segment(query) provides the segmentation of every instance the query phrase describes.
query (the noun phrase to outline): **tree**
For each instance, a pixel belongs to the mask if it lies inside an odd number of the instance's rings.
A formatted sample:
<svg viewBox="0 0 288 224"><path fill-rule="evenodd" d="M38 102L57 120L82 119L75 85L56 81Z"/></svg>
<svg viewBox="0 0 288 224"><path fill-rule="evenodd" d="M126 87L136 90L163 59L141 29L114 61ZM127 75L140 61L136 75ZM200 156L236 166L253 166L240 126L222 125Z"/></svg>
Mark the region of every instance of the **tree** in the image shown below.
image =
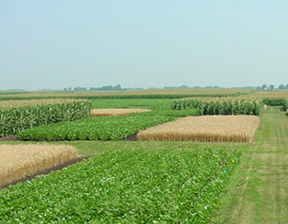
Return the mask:
<svg viewBox="0 0 288 224"><path fill-rule="evenodd" d="M267 89L267 85L265 84L263 84L262 87L263 90L266 90Z"/></svg>
<svg viewBox="0 0 288 224"><path fill-rule="evenodd" d="M280 84L282 85L279 85L278 89L284 90L285 88L284 84Z"/></svg>
<svg viewBox="0 0 288 224"><path fill-rule="evenodd" d="M183 86L176 87L182 89L186 88L190 88L186 85L181 85Z"/></svg>
<svg viewBox="0 0 288 224"><path fill-rule="evenodd" d="M110 84L109 86L103 86L99 89L101 90L108 91L113 90L113 88Z"/></svg>
<svg viewBox="0 0 288 224"><path fill-rule="evenodd" d="M117 84L119 85L114 86L113 89L114 90L122 90L121 85Z"/></svg>
<svg viewBox="0 0 288 224"><path fill-rule="evenodd" d="M285 89L288 89L288 84L286 84Z"/></svg>
<svg viewBox="0 0 288 224"><path fill-rule="evenodd" d="M270 84L269 87L270 90L274 90L274 85L272 84Z"/></svg>

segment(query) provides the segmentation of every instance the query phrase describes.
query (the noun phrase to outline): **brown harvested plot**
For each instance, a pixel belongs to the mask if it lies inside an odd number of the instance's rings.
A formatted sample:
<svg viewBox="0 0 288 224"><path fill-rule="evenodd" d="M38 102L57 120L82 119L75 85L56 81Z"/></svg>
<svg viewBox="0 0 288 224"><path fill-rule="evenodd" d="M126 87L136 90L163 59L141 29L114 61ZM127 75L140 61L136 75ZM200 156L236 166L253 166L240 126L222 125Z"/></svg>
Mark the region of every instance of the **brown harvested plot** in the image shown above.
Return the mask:
<svg viewBox="0 0 288 224"><path fill-rule="evenodd" d="M71 146L61 145L0 145L0 187L13 182L17 181L26 176L32 175L38 172L43 170L52 168L58 165L74 159L79 157L75 148Z"/></svg>
<svg viewBox="0 0 288 224"><path fill-rule="evenodd" d="M108 108L106 109L93 109L92 112L92 117L109 116L116 116L127 115L131 113L135 113L148 112L152 110L144 109L120 109Z"/></svg>
<svg viewBox="0 0 288 224"><path fill-rule="evenodd" d="M146 141L185 141L208 142L222 142L226 141L233 142L252 142L259 122L259 117L250 115L236 115L226 116L221 115L217 116L210 116L188 117L183 118L154 127L149 128L143 131L140 131L137 135L137 140Z"/></svg>

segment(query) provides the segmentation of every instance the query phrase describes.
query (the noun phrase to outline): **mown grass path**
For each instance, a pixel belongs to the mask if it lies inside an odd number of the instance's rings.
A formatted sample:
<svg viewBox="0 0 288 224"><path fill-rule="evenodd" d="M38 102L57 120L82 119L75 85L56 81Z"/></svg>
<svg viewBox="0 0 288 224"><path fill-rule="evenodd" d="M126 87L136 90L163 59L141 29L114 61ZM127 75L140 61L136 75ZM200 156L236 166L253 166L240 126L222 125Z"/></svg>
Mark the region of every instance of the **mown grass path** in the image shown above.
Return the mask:
<svg viewBox="0 0 288 224"><path fill-rule="evenodd" d="M240 181L234 190L232 198L227 204L226 208L222 213L219 223L246 223L244 224L267 223L288 223L288 116L277 107L268 107L266 112L261 116L260 123L256 136L256 142L252 145L242 151L243 159L242 169L240 171Z"/></svg>

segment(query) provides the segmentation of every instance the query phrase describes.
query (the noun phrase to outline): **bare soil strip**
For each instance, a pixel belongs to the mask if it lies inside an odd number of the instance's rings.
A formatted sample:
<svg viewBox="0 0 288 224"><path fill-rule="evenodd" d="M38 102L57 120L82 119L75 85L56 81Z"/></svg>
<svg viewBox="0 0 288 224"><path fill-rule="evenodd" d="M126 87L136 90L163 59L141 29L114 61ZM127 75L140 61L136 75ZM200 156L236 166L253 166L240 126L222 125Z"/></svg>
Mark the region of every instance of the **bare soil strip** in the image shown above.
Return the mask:
<svg viewBox="0 0 288 224"><path fill-rule="evenodd" d="M16 135L11 135L9 136L0 138L0 141L17 141L17 139Z"/></svg>
<svg viewBox="0 0 288 224"><path fill-rule="evenodd" d="M209 142L222 142L226 141L235 142L252 142L259 122L259 117L255 116L243 115L237 115L226 116L220 115L218 116L211 116L189 117L182 118L175 121L170 122L154 127L149 128L143 131L140 131L137 135L137 140L144 141L186 141Z"/></svg>
<svg viewBox="0 0 288 224"><path fill-rule="evenodd" d="M146 109L125 109L118 108L120 109L109 108L105 108L107 109L93 109L91 113L92 115L92 117L109 116L116 116L127 115L131 113L137 113L148 112L152 110Z"/></svg>
<svg viewBox="0 0 288 224"><path fill-rule="evenodd" d="M53 168L66 162L72 160L77 159L80 157L77 153L76 148L71 146L63 145L0 145L0 186L4 186L11 183L16 182L28 176L34 175L38 172L42 172L44 170Z"/></svg>

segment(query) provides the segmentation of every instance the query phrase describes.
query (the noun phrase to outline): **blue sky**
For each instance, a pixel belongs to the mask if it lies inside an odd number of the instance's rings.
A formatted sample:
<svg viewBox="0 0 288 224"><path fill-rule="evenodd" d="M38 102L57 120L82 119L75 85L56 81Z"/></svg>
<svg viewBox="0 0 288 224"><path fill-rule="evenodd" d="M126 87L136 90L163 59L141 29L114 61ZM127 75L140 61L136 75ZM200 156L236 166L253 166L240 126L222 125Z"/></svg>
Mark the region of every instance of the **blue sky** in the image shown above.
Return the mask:
<svg viewBox="0 0 288 224"><path fill-rule="evenodd" d="M288 1L263 1L194 0L147 0L143 1L137 0L86 0L82 1L64 0L59 1L53 0L34 1L30 0L8 1L2 0L0 4L0 89L24 89L31 90L44 89L62 89L66 87L96 87L119 84L123 87L157 87L186 85L191 86L204 86L215 85L224 87L243 86L256 86L264 84L272 84L276 85L288 83Z"/></svg>

